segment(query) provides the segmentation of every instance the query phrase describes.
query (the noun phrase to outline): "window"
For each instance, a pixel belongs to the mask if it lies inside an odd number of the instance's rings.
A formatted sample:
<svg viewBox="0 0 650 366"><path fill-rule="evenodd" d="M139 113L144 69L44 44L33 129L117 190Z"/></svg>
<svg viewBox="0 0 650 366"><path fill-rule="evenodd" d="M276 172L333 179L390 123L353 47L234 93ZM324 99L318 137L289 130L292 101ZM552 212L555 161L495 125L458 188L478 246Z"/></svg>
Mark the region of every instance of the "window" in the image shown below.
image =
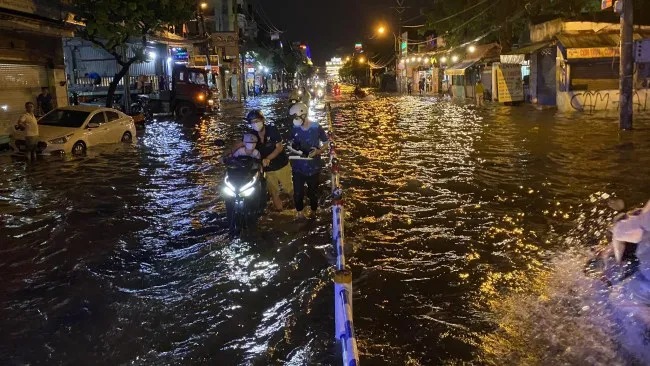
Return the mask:
<svg viewBox="0 0 650 366"><path fill-rule="evenodd" d="M79 111L63 109L56 109L45 116L39 120L38 124L41 125L76 128L81 127L89 115L88 112Z"/></svg>
<svg viewBox="0 0 650 366"><path fill-rule="evenodd" d="M119 114L115 112L111 111L106 111L106 117L108 122L114 121L120 118Z"/></svg>
<svg viewBox="0 0 650 366"><path fill-rule="evenodd" d="M101 125L101 124L105 123L105 120L104 113L100 112L93 115L93 116L89 122L90 123L96 123Z"/></svg>

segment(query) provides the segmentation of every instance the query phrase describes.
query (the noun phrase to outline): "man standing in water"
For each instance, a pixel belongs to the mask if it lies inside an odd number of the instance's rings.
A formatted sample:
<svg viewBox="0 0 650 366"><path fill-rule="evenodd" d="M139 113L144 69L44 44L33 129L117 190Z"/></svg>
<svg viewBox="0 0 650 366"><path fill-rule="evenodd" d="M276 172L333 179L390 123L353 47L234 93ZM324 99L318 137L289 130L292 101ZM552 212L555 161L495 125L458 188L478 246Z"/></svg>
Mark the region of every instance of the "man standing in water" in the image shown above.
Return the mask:
<svg viewBox="0 0 650 366"><path fill-rule="evenodd" d="M481 79L479 79L476 86L475 91L476 103L477 107L483 106L484 94L485 90Z"/></svg>
<svg viewBox="0 0 650 366"><path fill-rule="evenodd" d="M288 195L293 195L290 164L287 156L285 152L282 138L276 127L266 123L266 119L260 110L251 110L248 114L246 119L257 138L257 144L256 149L261 153L262 161L266 175L268 192L271 195L274 206L277 211L283 211L283 205L280 196L281 189ZM240 143L239 148L244 144Z"/></svg>
<svg viewBox="0 0 650 366"><path fill-rule="evenodd" d="M297 150L301 151L310 160L297 160L292 163L293 178L294 201L297 213L297 219L306 219L303 211L304 207L305 183L307 186L307 195L310 201L311 213L311 218L314 218L318 205L317 189L319 184L319 178L322 166L320 155L326 150L327 145L321 144L327 141L327 136L324 130L319 124L308 119L308 107L302 103L296 103L291 108L289 113L293 121L294 126L292 130L293 142Z"/></svg>
<svg viewBox="0 0 650 366"><path fill-rule="evenodd" d="M39 130L37 120L34 114L34 104L28 101L25 105L26 112L20 117L16 126L23 130L25 134L26 154L27 160L36 159L38 142L39 134Z"/></svg>

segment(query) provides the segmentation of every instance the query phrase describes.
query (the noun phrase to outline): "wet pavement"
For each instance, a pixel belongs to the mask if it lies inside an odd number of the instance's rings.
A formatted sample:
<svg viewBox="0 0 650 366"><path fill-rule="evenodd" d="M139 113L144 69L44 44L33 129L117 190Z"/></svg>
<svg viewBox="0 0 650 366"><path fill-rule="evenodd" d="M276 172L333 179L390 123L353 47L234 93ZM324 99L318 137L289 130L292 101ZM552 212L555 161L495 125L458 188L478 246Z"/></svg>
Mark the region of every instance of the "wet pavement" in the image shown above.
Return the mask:
<svg viewBox="0 0 650 366"><path fill-rule="evenodd" d="M316 222L295 224L291 211L267 215L256 230L238 239L229 238L219 189L223 174L215 139L233 139L241 133L242 108L230 108L217 117L188 122L159 121L149 124L134 146L120 145L92 149L87 157L66 159L47 158L30 165L8 155L0 156L0 276L5 284L0 289L0 362L4 364L281 364L339 364L333 338L333 309L329 228L330 215L324 209ZM575 229L578 221L597 206L592 197L609 192L637 205L650 197L650 118L637 118L635 132L619 133L614 116L575 114L565 115L528 106L512 107L493 105L481 108L429 97L384 96L371 102L334 101L333 112L348 213L346 232L355 252L349 258L354 274L354 305L355 325L363 364L425 365L466 362L496 363L518 343L510 339L486 339L501 323L494 309L515 293L524 293L555 257L592 243ZM248 101L246 108L259 107L286 133L286 102L270 96ZM325 124L321 110L316 117Z"/></svg>

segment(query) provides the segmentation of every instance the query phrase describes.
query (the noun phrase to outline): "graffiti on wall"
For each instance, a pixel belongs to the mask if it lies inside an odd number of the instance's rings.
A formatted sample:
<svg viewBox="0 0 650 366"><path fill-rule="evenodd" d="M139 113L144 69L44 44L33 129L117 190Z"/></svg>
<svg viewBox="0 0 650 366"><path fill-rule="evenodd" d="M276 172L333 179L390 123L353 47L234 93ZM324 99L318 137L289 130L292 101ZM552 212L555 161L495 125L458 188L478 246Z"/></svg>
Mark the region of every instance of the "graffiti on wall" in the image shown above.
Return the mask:
<svg viewBox="0 0 650 366"><path fill-rule="evenodd" d="M591 113L595 111L619 110L619 90L600 90L598 91L589 91L572 93L570 104L573 109L577 111ZM649 94L648 89L634 91L633 100L633 107L636 112L648 111Z"/></svg>

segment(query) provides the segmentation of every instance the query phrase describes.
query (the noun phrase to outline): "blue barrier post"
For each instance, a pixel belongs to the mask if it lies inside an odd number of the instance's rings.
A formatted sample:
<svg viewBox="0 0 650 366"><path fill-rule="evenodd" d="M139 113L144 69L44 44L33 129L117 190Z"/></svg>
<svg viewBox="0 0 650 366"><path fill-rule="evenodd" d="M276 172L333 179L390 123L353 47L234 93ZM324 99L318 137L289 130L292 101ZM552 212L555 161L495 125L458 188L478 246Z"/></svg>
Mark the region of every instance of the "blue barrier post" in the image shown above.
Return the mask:
<svg viewBox="0 0 650 366"><path fill-rule="evenodd" d="M359 359L356 338L354 333L352 303L352 272L346 268L344 248L344 219L345 215L343 205L343 191L340 184L339 169L339 163L336 153L336 145L334 141L333 125L331 114L331 106L328 102L327 109L330 165L331 173L332 207L333 222L332 227L332 242L337 254L336 270L334 274L335 332L336 339L342 349L342 358L344 366L359 366Z"/></svg>

